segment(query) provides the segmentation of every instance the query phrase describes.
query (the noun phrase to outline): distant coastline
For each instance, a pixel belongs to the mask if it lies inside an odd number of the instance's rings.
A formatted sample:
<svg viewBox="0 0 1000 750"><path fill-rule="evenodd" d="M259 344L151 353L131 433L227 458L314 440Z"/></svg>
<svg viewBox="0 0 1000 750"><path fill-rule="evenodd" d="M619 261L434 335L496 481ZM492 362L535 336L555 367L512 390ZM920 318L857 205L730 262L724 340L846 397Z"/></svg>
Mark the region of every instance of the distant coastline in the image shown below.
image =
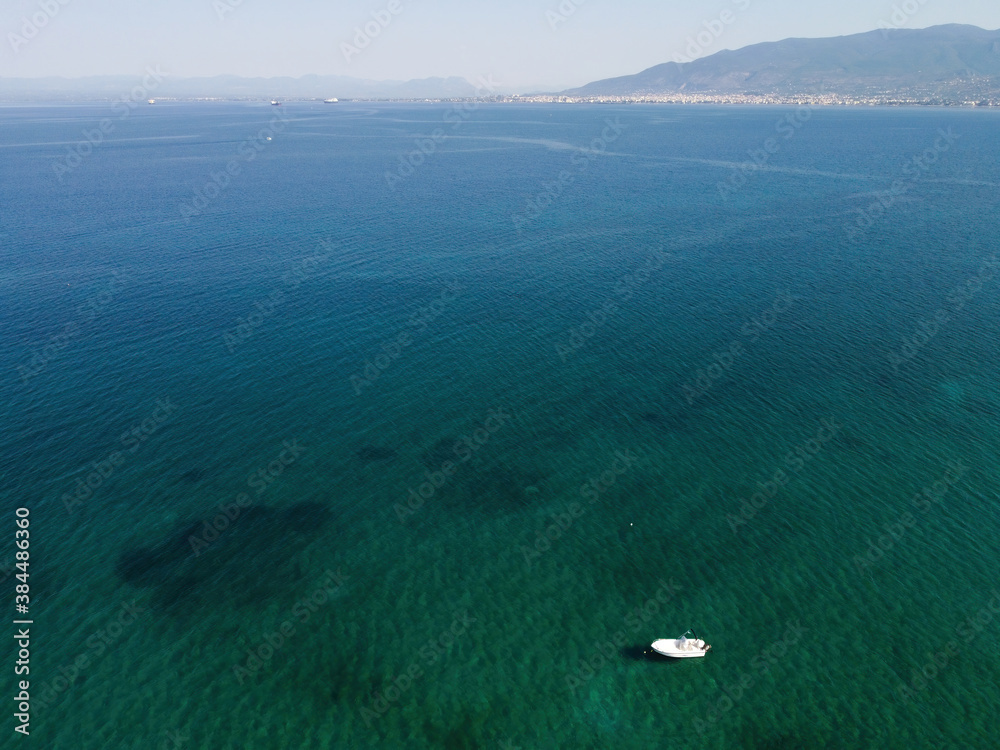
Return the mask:
<svg viewBox="0 0 1000 750"><path fill-rule="evenodd" d="M952 107L1000 107L1000 96L973 101L934 97L923 98L886 94L867 97L847 96L829 94L784 96L761 94L721 94L699 93L695 94L659 94L628 96L531 96L511 98L510 101L525 101L545 103L597 103L620 104L650 103L665 104L722 104L747 105L866 106L929 106Z"/></svg>
<svg viewBox="0 0 1000 750"><path fill-rule="evenodd" d="M770 105L795 106L886 106L991 108L1000 106L1000 29L992 31L968 25L950 24L919 29L884 29L841 37L792 39L762 43L692 59L659 64L635 74L603 79L575 88L556 90L543 83L513 87L494 80L493 75L479 76L474 82L459 76L377 81L338 75L310 75L248 78L230 74L190 78L177 77L155 65L134 76L118 75L28 78L0 78L0 103L61 103L115 99L129 106L147 101L328 101L335 97L340 102L445 102L659 104Z"/></svg>
<svg viewBox="0 0 1000 750"><path fill-rule="evenodd" d="M813 96L805 95L788 96L741 94L718 94L701 93L688 95L672 94L625 96L503 95L484 97L389 98L340 98L337 105L386 103L417 104L493 103L498 104L648 104L766 106L883 107L925 107L987 109L1000 107L1000 96L976 101L934 97L920 98L887 94L868 97L843 96L826 94ZM0 96L0 106L96 104L113 102L117 100L98 96L69 98L7 98ZM256 97L166 97L158 98L152 107L175 103L251 103L270 104L271 99ZM285 104L325 103L323 99L300 97L279 98Z"/></svg>

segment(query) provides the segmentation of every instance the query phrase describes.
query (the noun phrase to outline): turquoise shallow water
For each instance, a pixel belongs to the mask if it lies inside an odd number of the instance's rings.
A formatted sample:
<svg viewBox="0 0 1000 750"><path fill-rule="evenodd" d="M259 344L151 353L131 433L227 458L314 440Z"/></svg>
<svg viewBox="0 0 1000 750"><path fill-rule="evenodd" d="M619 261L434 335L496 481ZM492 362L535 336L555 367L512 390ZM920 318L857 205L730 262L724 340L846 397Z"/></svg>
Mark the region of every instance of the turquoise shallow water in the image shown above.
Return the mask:
<svg viewBox="0 0 1000 750"><path fill-rule="evenodd" d="M32 734L44 747L713 748L994 747L1000 693L997 442L1000 411L996 223L1000 145L996 113L968 111L596 106L286 105L280 111L255 105L160 104L135 110L87 153L80 140L114 112L100 105L0 109L2 263L0 267L1 470L4 507L32 509ZM692 628L714 645L708 659L671 663L648 657L648 643Z"/></svg>

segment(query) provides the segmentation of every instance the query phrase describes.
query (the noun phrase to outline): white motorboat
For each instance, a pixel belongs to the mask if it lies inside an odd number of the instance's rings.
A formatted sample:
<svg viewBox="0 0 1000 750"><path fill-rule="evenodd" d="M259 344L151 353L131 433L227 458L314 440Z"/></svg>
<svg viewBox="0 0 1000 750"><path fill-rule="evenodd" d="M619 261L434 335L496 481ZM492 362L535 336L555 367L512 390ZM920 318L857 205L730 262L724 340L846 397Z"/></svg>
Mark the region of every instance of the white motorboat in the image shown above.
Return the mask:
<svg viewBox="0 0 1000 750"><path fill-rule="evenodd" d="M698 639L692 630L689 630L677 639L659 639L652 643L651 648L656 652L667 657L680 658L689 658L704 657L711 650L711 646L706 644L704 640Z"/></svg>

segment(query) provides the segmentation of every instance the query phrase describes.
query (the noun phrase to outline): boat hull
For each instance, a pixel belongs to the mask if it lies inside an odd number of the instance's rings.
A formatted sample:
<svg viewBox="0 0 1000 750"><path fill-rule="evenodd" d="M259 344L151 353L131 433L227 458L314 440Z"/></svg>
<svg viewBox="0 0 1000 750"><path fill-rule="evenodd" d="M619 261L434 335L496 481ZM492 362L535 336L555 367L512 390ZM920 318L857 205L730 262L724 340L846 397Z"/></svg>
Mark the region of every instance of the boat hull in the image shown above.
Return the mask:
<svg viewBox="0 0 1000 750"><path fill-rule="evenodd" d="M673 658L698 658L703 657L707 654L711 647L706 645L703 641L687 641L687 648L679 648L675 639L661 639L654 642L651 647L656 653Z"/></svg>

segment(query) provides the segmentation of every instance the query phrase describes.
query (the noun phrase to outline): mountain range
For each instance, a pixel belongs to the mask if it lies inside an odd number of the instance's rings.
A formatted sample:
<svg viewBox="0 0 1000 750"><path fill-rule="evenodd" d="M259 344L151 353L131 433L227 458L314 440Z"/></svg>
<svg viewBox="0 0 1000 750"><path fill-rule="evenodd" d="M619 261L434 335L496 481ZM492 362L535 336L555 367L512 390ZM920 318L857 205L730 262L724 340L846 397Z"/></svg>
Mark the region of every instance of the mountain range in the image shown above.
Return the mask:
<svg viewBox="0 0 1000 750"><path fill-rule="evenodd" d="M747 94L785 96L824 93L844 96L909 95L975 96L1000 90L1000 31L989 31L969 25L945 25L921 29L887 29L841 37L812 39L794 38L724 51L689 62L671 62L658 65L633 75L602 80L560 93L569 96L643 96L673 93Z"/></svg>
<svg viewBox="0 0 1000 750"><path fill-rule="evenodd" d="M601 80L548 96L637 98L677 94L746 95L779 98L823 94L847 98L895 97L934 102L1000 100L1000 31L989 31L973 26L952 24L921 29L885 29L847 36L826 38L793 38L722 51L690 62L666 62L632 75ZM481 96L486 92L460 77L418 79L407 81L374 81L342 76L307 75L302 77L246 78L230 75L196 78L175 78L168 76L148 94L153 98L288 99L454 99ZM0 100L13 101L69 100L89 98L112 99L128 95L144 76L106 76L79 78L0 78ZM715 43L725 43L724 27Z"/></svg>

